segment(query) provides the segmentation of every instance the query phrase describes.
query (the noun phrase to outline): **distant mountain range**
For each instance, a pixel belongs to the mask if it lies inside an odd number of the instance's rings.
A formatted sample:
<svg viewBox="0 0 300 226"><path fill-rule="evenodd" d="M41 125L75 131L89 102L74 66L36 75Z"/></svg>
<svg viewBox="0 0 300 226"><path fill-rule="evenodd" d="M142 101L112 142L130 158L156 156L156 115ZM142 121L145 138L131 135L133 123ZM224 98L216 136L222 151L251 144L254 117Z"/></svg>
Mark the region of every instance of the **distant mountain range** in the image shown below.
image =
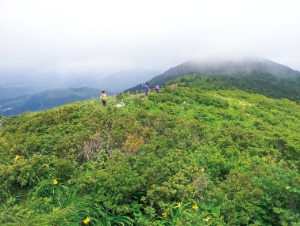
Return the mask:
<svg viewBox="0 0 300 226"><path fill-rule="evenodd" d="M96 98L99 98L101 90L87 87L82 88L72 88L51 90L45 91L30 95L26 95L13 98L4 99L0 99L0 115L5 116L10 116L18 114L23 112L30 111L39 111L44 110L58 106L74 102L79 101ZM112 95L112 93L108 92L107 95Z"/></svg>
<svg viewBox="0 0 300 226"><path fill-rule="evenodd" d="M276 98L286 98L296 101L300 101L300 72L291 69L283 65L264 59L245 59L243 60L227 60L197 61L190 61L169 69L165 72L149 80L150 87L154 87L156 84L163 86L170 83L176 83L181 86L193 87L196 86L206 90L241 90L252 93L262 94L269 97ZM70 88L50 90L36 93L40 88L33 86L27 89L23 87L5 88L0 88L0 115L5 116L15 115L27 111L39 111L69 103L94 98L98 98L101 90L93 88ZM129 72L122 75L118 73L109 77L102 83L102 87L122 87L126 84L140 83L148 80L149 74L143 78L142 72L127 71ZM142 89L141 84L124 91L133 91ZM116 94L108 92L108 95ZM128 74L137 75L132 77ZM16 95L21 94L21 96Z"/></svg>
<svg viewBox="0 0 300 226"><path fill-rule="evenodd" d="M170 69L148 81L151 88L157 85L164 85L173 80L186 75L192 75L196 78L203 81L196 83L204 89L240 89L249 92L263 94L270 97L277 98L287 98L293 100L300 100L300 72L291 69L285 66L266 59L245 59L241 60L223 60L201 61L189 61ZM138 85L128 90L129 91L133 91L141 89L142 85ZM181 85L187 85L182 82L181 80Z"/></svg>

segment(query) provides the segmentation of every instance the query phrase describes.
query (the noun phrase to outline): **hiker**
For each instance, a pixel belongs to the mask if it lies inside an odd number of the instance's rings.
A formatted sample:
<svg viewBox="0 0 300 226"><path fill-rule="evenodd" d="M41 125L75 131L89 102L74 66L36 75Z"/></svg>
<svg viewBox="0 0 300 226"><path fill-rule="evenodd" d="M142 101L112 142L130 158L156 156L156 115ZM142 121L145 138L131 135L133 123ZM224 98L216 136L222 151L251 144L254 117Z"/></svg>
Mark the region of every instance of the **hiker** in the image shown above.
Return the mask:
<svg viewBox="0 0 300 226"><path fill-rule="evenodd" d="M106 106L106 95L105 91L102 91L101 94L100 99L102 100L103 106Z"/></svg>
<svg viewBox="0 0 300 226"><path fill-rule="evenodd" d="M142 83L142 85L144 88L144 98L147 98L149 91L150 93L150 88L148 84L148 82L144 83Z"/></svg>
<svg viewBox="0 0 300 226"><path fill-rule="evenodd" d="M159 85L156 85L155 87L156 93L159 93L160 92L160 88Z"/></svg>

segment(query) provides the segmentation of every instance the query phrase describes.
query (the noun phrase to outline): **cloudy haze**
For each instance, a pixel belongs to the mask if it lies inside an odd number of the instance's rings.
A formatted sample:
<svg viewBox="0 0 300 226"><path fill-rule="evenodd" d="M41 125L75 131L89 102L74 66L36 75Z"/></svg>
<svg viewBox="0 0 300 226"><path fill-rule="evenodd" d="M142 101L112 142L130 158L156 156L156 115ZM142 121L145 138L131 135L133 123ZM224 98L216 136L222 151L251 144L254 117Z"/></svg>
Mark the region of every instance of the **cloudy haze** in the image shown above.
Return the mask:
<svg viewBox="0 0 300 226"><path fill-rule="evenodd" d="M139 70L158 71L162 72L170 67L195 58L255 56L267 58L300 71L300 4L298 0L180 0L113 0L109 1L95 0L0 0L0 72L15 72L20 76L24 73L33 73L40 76L47 75L72 75L97 74L104 77L125 70Z"/></svg>

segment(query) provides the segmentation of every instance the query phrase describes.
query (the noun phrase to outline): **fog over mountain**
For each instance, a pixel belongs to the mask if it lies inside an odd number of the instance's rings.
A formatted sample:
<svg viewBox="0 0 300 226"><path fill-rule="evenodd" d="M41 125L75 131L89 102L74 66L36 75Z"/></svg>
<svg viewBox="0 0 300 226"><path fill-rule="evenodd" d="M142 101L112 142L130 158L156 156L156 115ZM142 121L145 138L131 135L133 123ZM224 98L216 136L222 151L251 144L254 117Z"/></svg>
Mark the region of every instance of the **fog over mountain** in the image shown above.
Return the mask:
<svg viewBox="0 0 300 226"><path fill-rule="evenodd" d="M36 74L26 74L22 75L13 73L2 73L2 76L0 84L0 99L9 98L25 95L36 93L40 91L53 89L73 87L73 88L88 87L95 88L101 90L107 90L116 93L121 92L121 91L133 86L138 82L146 81L152 78L159 73L159 71L153 70L145 70L131 69L133 70L120 71L112 74L102 75L96 74L94 73L78 75L69 75L65 76L55 75L48 75L40 76Z"/></svg>
<svg viewBox="0 0 300 226"><path fill-rule="evenodd" d="M300 26L299 1L295 0L262 1L256 0L248 0L242 1L230 0L226 1L220 0L205 1L193 0L168 0L162 1L154 0L149 2L134 0L99 1L45 0L41 1L31 0L0 0L0 87L15 86L47 86L47 89L65 86L93 86L101 89L120 90L130 87L133 80L146 80L161 73L171 67L190 59L199 58L258 56L278 62L296 70L300 70Z"/></svg>
<svg viewBox="0 0 300 226"><path fill-rule="evenodd" d="M196 73L214 75L227 75L250 76L256 71L261 71L266 74L270 74L276 77L281 78L300 78L300 72L292 69L284 65L271 61L267 59L257 58L244 58L234 59L226 58L222 59L218 59L200 60L196 60L188 61L177 66L173 67L161 74L150 80L150 84L155 85L155 83L161 83L162 80L166 81L188 74Z"/></svg>

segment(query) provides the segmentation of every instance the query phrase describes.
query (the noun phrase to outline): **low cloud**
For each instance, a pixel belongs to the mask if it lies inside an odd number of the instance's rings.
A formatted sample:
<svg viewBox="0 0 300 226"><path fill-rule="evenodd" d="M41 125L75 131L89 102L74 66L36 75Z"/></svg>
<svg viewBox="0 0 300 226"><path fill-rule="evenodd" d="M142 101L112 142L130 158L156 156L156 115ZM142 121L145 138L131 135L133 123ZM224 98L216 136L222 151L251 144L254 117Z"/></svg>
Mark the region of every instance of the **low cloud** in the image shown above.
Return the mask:
<svg viewBox="0 0 300 226"><path fill-rule="evenodd" d="M83 1L59 0L47 0L43 1L29 0L1 0L0 5L0 71L27 71L41 76L49 74L58 74L62 76L95 73L101 76L115 73L121 70L129 70L133 68L162 71L188 60L199 58L253 56L268 58L296 69L300 71L300 29L299 25L300 17L297 0L263 1L255 0L238 1L234 0L224 1L220 0L202 1L189 0L185 1L161 1L155 0L147 3L135 0L106 2L93 0Z"/></svg>

